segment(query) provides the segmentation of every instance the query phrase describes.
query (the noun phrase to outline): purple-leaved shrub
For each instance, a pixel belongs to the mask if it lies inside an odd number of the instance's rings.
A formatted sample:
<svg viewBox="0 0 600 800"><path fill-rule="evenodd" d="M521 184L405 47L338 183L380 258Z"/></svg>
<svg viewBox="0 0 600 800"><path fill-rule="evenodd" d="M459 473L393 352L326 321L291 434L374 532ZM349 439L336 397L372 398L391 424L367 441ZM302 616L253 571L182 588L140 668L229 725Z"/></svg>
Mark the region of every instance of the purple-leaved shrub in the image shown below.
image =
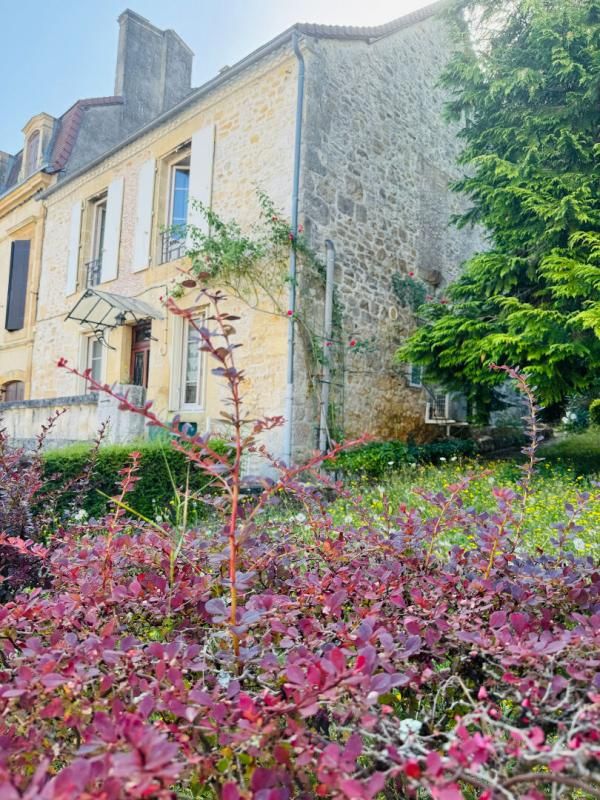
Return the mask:
<svg viewBox="0 0 600 800"><path fill-rule="evenodd" d="M533 426L523 480L517 491L496 488L496 509L484 514L467 507L461 499L469 477L443 494L424 495L436 510L432 517L403 506L394 511L385 530L378 529L358 506L355 524L335 525L320 486L344 492L319 474L320 454L300 468L276 463L280 478L265 482L261 497L243 502L242 456L249 451L268 455L257 437L281 419L246 420L242 407L243 373L236 369L232 317L221 311L221 295L207 295L216 311L197 332L201 348L216 362L215 373L228 382L230 401L224 417L231 430L229 454L212 451L210 435L190 436L172 424L173 446L185 450L192 464L212 476L223 492L212 500L220 522L214 531L139 521L128 513L126 497L137 476L135 453L110 516L100 522L63 529L45 547L5 533L2 544L42 559L49 584L20 594L0 607L0 800L113 800L128 798L220 797L224 800L310 798L431 797L440 800L600 796L600 571L592 559L574 555L567 546L581 510L599 498L583 494L576 508L568 508L554 551L530 553L523 546L521 531L540 436ZM305 519L301 536L291 515L276 513L283 496L301 502ZM446 530L461 528L470 544L445 553L440 543ZM122 396L122 408L143 414L150 425L163 425L149 405L137 410ZM94 389L112 392L86 375ZM526 389L518 371L508 373ZM171 312L191 317L171 304Z"/></svg>

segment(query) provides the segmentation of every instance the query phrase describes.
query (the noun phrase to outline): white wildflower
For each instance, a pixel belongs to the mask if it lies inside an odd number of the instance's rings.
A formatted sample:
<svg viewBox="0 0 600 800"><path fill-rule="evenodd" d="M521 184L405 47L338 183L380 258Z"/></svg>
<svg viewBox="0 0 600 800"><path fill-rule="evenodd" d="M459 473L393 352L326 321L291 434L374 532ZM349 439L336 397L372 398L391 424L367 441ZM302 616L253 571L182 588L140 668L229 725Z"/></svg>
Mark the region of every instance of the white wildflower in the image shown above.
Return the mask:
<svg viewBox="0 0 600 800"><path fill-rule="evenodd" d="M398 725L398 731L401 737L406 737L412 734L418 734L421 730L422 724L419 720L410 718L399 720Z"/></svg>

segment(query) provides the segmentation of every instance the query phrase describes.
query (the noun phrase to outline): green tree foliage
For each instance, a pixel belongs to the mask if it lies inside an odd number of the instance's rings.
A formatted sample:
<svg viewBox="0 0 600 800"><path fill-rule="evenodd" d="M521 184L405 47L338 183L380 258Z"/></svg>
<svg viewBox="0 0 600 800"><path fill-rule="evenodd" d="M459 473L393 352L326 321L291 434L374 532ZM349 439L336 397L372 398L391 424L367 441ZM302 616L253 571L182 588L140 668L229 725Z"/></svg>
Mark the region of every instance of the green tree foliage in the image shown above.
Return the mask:
<svg viewBox="0 0 600 800"><path fill-rule="evenodd" d="M471 395L484 399L499 377L486 367L491 361L524 367L544 403L554 403L589 386L600 370L600 0L514 0L508 4L490 0L460 0L452 10L459 43L441 81L450 94L446 110L450 120L462 121L461 135L465 145L461 158L466 175L453 186L472 200L472 209L457 220L458 225L481 224L489 233L489 251L478 253L466 263L462 276L450 289L448 304L433 302L419 309L421 324L397 357L424 365L429 378L453 387L472 386Z"/></svg>

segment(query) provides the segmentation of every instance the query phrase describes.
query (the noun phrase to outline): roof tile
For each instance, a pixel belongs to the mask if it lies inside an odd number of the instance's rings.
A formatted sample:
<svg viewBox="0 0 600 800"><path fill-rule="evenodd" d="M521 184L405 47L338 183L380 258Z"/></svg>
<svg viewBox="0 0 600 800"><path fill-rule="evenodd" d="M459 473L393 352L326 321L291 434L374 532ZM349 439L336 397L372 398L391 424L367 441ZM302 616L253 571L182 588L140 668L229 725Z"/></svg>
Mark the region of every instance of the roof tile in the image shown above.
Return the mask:
<svg viewBox="0 0 600 800"><path fill-rule="evenodd" d="M446 0L436 0L438 1L381 25L375 26L357 26L325 25L310 23L299 23L295 26L298 31L306 35L321 38L349 39L354 40L360 39L365 40L379 39L434 15L447 5Z"/></svg>

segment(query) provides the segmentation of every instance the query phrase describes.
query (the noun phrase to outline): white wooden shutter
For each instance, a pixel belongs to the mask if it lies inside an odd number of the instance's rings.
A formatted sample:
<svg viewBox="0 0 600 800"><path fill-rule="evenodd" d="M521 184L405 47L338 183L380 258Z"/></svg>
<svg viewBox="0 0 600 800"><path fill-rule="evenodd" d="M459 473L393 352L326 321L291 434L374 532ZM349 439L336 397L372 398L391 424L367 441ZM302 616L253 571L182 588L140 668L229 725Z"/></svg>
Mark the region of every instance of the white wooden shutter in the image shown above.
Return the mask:
<svg viewBox="0 0 600 800"><path fill-rule="evenodd" d="M173 315L169 315L169 321L171 324L171 345L169 354L170 362L169 406L170 411L179 411L181 407L182 359L183 361L183 336L185 321L183 317Z"/></svg>
<svg viewBox="0 0 600 800"><path fill-rule="evenodd" d="M67 295L73 294L77 289L77 282L79 259L80 235L82 211L82 204L79 202L72 206L71 213L68 256L66 290Z"/></svg>
<svg viewBox="0 0 600 800"><path fill-rule="evenodd" d="M137 272L149 267L154 189L155 171L155 159L150 159L142 164L138 175L137 188L137 201L133 260L132 271Z"/></svg>
<svg viewBox="0 0 600 800"><path fill-rule="evenodd" d="M118 274L118 265L122 212L124 178L120 177L112 181L108 188L107 205L104 239L104 250L102 256L102 265L101 282L109 281L115 279Z"/></svg>
<svg viewBox="0 0 600 800"><path fill-rule="evenodd" d="M215 125L209 125L199 130L192 135L189 189L188 223L208 233L208 225L203 213L193 206L193 201L200 201L206 208L211 206L215 131Z"/></svg>

